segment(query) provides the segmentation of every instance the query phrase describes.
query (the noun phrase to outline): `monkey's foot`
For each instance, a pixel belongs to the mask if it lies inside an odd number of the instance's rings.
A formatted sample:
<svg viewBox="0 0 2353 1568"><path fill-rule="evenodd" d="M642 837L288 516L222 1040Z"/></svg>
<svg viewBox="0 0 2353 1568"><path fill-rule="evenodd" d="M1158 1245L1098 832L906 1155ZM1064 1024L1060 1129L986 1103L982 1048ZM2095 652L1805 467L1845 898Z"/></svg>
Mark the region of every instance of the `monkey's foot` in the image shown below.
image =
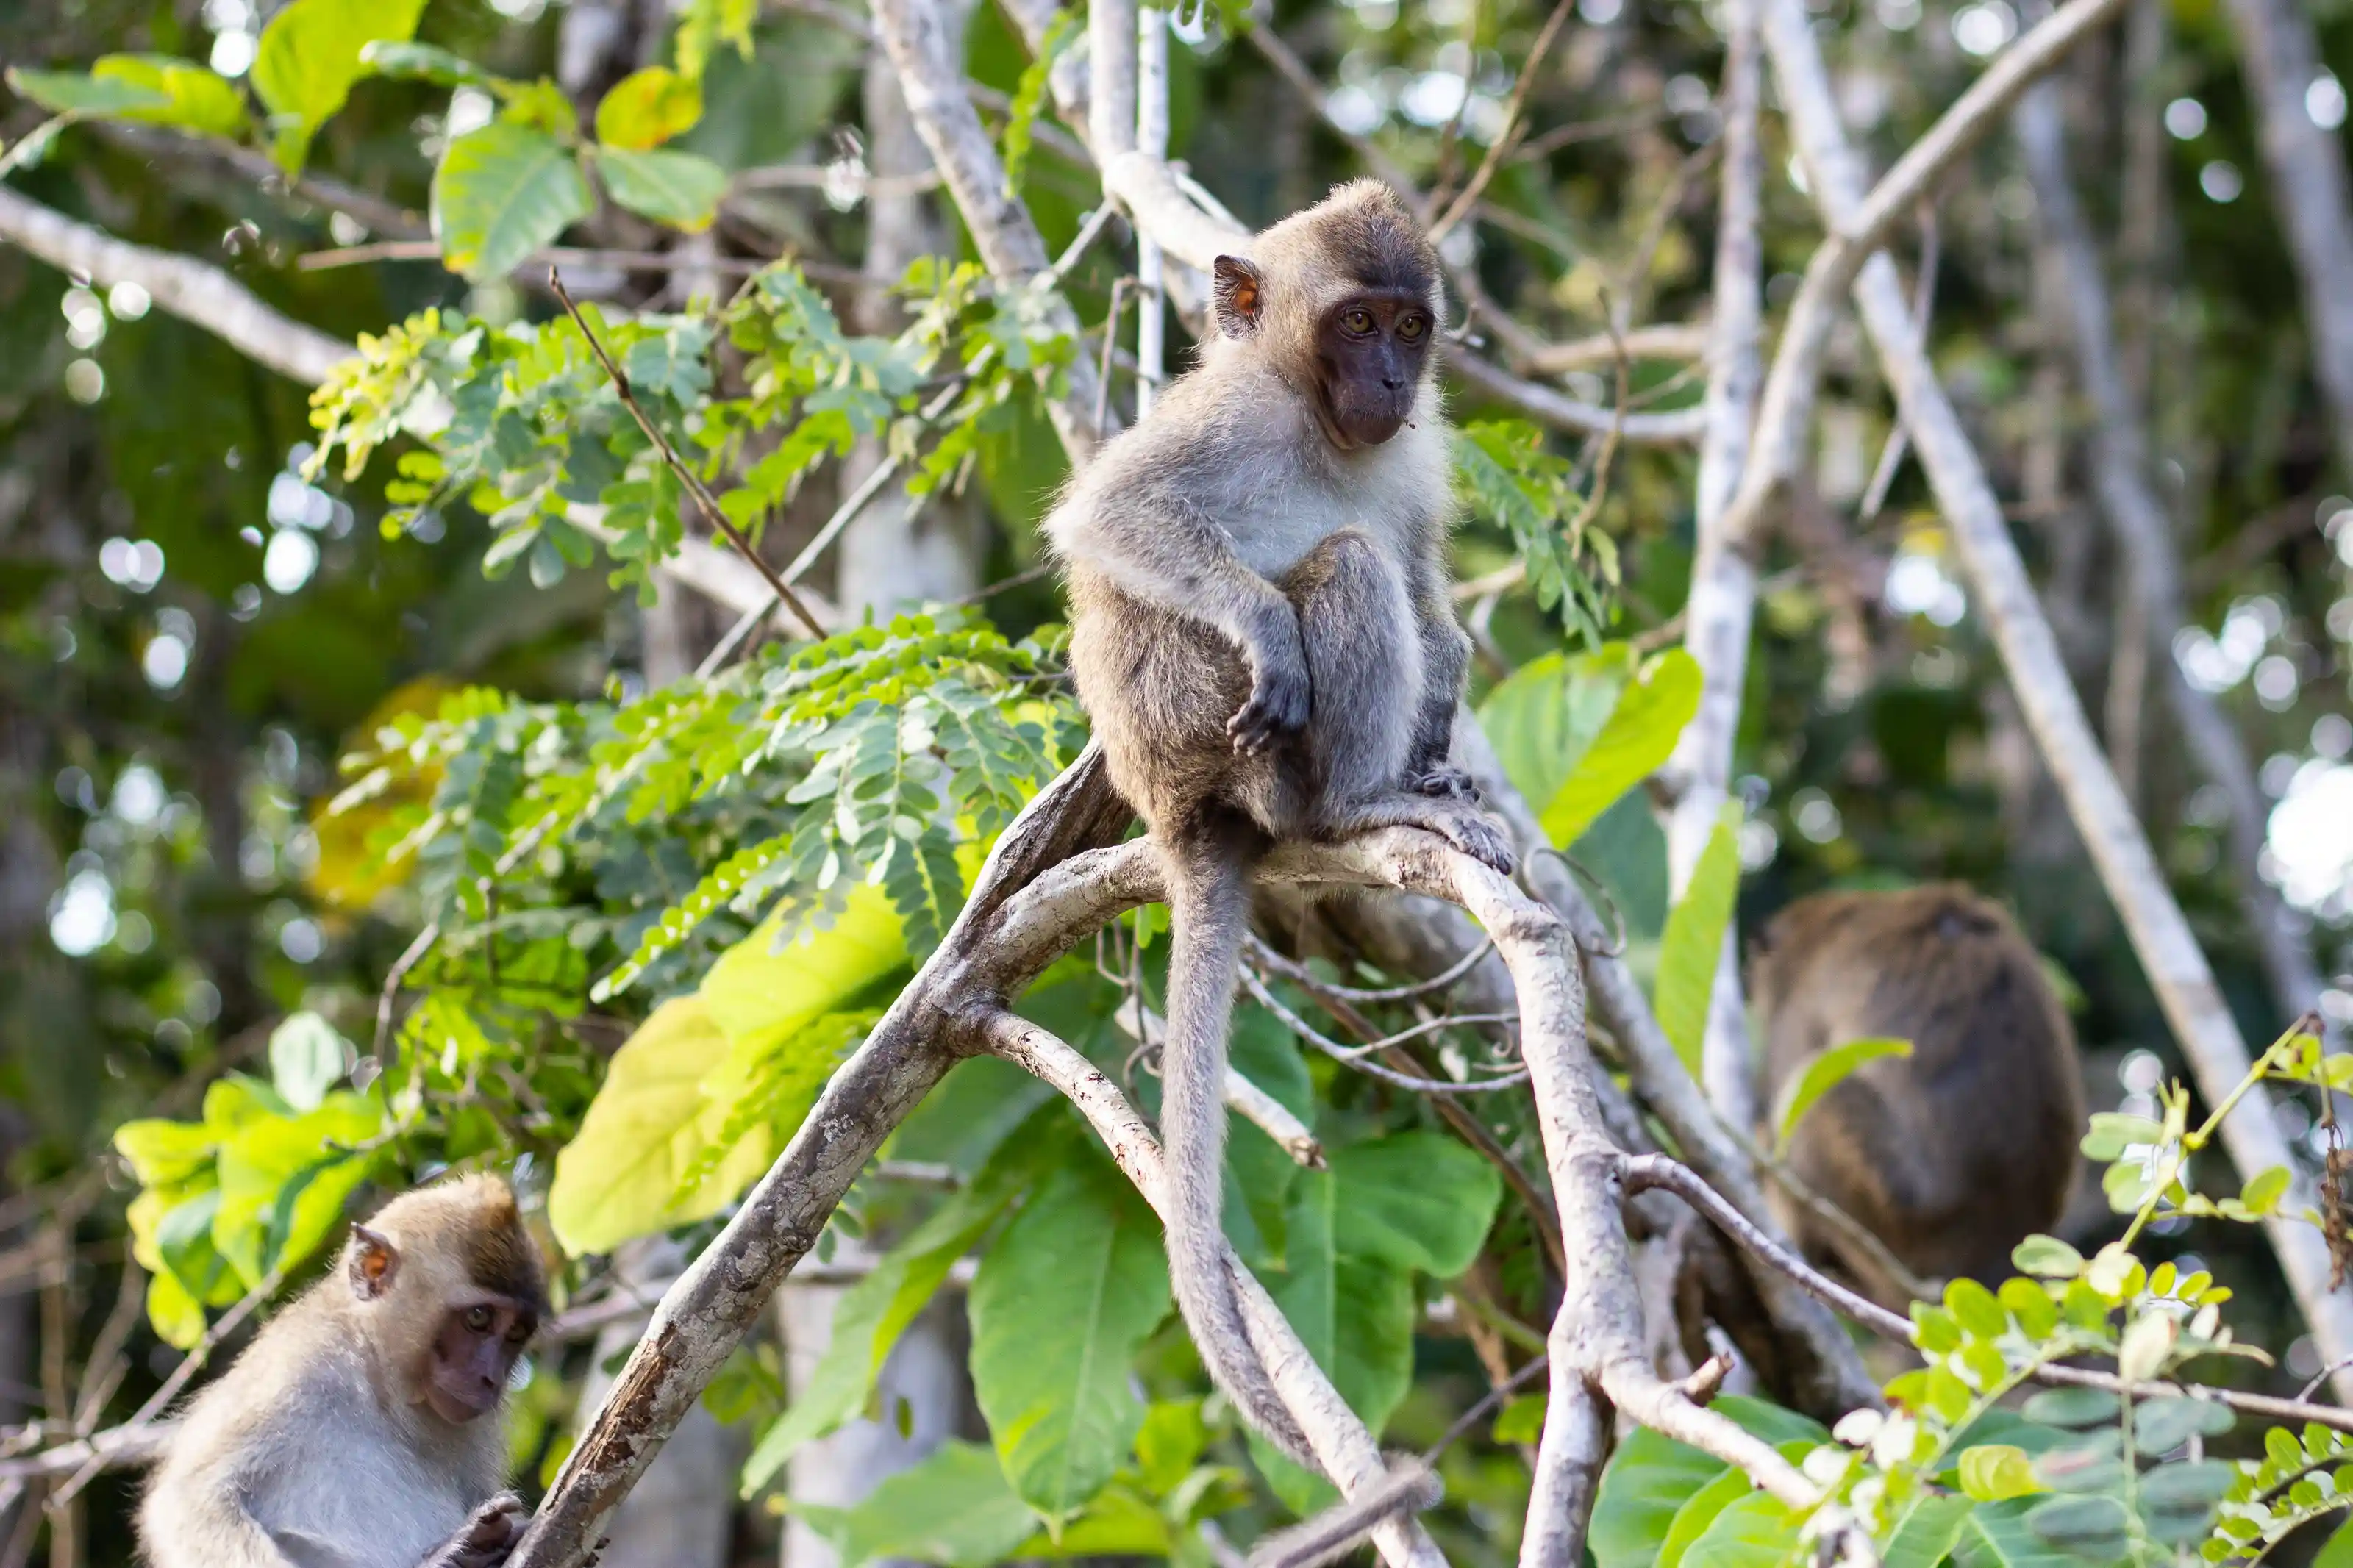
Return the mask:
<svg viewBox="0 0 2353 1568"><path fill-rule="evenodd" d="M1504 829L1491 817L1478 810L1467 807L1433 812L1414 823L1444 837L1456 848L1508 878L1516 868L1516 856Z"/></svg>
<svg viewBox="0 0 2353 1568"><path fill-rule="evenodd" d="M1299 733L1308 722L1311 702L1311 682L1303 661L1289 664L1270 660L1255 672L1250 695L1228 723L1228 733L1237 753L1247 756L1263 753L1282 740Z"/></svg>
<svg viewBox="0 0 2353 1568"><path fill-rule="evenodd" d="M1407 785L1409 792L1428 796L1456 801L1475 805L1483 798L1474 778L1465 771L1450 765L1441 764L1409 778Z"/></svg>

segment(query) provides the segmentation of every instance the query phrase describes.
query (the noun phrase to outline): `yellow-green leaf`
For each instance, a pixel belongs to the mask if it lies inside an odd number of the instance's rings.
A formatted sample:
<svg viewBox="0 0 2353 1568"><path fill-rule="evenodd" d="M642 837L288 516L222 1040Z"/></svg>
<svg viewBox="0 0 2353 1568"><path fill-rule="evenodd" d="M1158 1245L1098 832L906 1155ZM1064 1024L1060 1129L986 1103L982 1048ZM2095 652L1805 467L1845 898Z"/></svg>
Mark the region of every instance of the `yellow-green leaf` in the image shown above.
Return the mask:
<svg viewBox="0 0 2353 1568"><path fill-rule="evenodd" d="M692 153L661 149L637 151L602 145L596 152L596 168L607 191L616 203L649 219L688 232L699 232L711 225L728 184L724 170L712 161Z"/></svg>
<svg viewBox="0 0 2353 1568"><path fill-rule="evenodd" d="M596 138L608 148L644 150L657 147L691 128L701 118L704 105L700 82L661 66L651 66L632 73L613 87L599 102L595 118Z"/></svg>
<svg viewBox="0 0 2353 1568"><path fill-rule="evenodd" d="M168 1270L153 1273L148 1281L146 1301L149 1321L163 1342L183 1351L192 1350L203 1339L207 1327L204 1309Z"/></svg>
<svg viewBox="0 0 2353 1568"><path fill-rule="evenodd" d="M1968 1497L1981 1502L1995 1502L2047 1490L2033 1473L2031 1458L2016 1446L1989 1444L1969 1448L1961 1455L1958 1467L1960 1485Z"/></svg>
<svg viewBox="0 0 2353 1568"><path fill-rule="evenodd" d="M431 184L431 216L447 267L476 279L499 277L515 268L592 210L593 199L575 156L554 137L525 125L498 121L455 139L445 151Z"/></svg>
<svg viewBox="0 0 2353 1568"><path fill-rule="evenodd" d="M162 55L119 54L102 57L91 66L90 76L95 82L117 82L159 95L162 103L119 110L118 118L167 125L204 134L235 136L243 131L248 118L245 101L232 83L213 71L186 60Z"/></svg>
<svg viewBox="0 0 2353 1568"><path fill-rule="evenodd" d="M1737 802L1726 801L1681 900L1670 910L1662 937L1654 1003L1661 1027L1694 1079L1698 1079L1710 1001L1725 936L1733 914L1740 872L1736 838L1742 810Z"/></svg>
<svg viewBox="0 0 2353 1568"><path fill-rule="evenodd" d="M413 37L425 0L293 0L263 28L250 75L253 87L272 115L277 132L274 153L282 167L295 173L306 161L311 135L344 105L352 85L370 70L362 57L365 45L377 40L406 41Z"/></svg>
<svg viewBox="0 0 2353 1568"><path fill-rule="evenodd" d="M1810 1059L1802 1072L1784 1084L1772 1114L1778 1149L1786 1151L1799 1124L1810 1110L1832 1089L1869 1061L1890 1057L1909 1058L1914 1048L1911 1041L1902 1039L1874 1038L1851 1041L1831 1047Z"/></svg>
<svg viewBox="0 0 2353 1568"><path fill-rule="evenodd" d="M727 1056L730 1042L701 997L681 997L664 1004L616 1054L573 1142L558 1153L548 1204L549 1219L564 1248L575 1257L607 1252L624 1240L709 1215L767 1167L776 1148L772 1131L755 1127L689 1195L679 1194L681 1177L721 1133L728 1107L713 1102L702 1089L702 1081Z"/></svg>
<svg viewBox="0 0 2353 1568"><path fill-rule="evenodd" d="M1642 668L1623 689L1609 718L1567 782L1540 813L1543 826L1554 845L1566 848L1627 791L1664 763L1697 708L1701 686L1700 668L1686 651L1675 647L1658 656Z"/></svg>

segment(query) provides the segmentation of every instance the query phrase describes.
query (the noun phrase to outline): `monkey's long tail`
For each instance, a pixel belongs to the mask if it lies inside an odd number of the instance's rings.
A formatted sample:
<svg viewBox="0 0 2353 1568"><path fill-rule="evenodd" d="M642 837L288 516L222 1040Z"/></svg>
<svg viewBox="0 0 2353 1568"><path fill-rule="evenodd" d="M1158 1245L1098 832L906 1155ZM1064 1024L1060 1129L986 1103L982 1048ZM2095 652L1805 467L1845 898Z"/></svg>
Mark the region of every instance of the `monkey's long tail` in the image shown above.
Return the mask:
<svg viewBox="0 0 2353 1568"><path fill-rule="evenodd" d="M1166 1226L1172 1282L1177 1304L1208 1372L1249 1423L1293 1460L1321 1473L1317 1460L1248 1336L1237 1291L1223 1265L1221 1202L1226 1117L1223 1096L1232 994L1246 929L1249 872L1259 853L1256 831L1245 823L1205 824L1170 846L1168 902L1173 933L1167 980L1167 1033L1162 1055L1162 1130L1167 1185Z"/></svg>

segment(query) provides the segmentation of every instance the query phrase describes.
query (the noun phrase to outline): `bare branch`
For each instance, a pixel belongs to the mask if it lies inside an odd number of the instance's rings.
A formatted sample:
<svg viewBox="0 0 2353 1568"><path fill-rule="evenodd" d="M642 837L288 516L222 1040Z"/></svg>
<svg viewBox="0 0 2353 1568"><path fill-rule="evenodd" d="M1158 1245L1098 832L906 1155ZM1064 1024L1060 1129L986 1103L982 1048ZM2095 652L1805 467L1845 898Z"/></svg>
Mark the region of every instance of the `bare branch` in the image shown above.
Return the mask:
<svg viewBox="0 0 2353 1568"><path fill-rule="evenodd" d="M0 237L46 262L103 289L126 281L144 289L158 307L219 337L250 359L306 385L319 384L355 352L351 344L285 316L263 302L226 272L205 262L125 242L0 186Z"/></svg>
<svg viewBox="0 0 2353 1568"><path fill-rule="evenodd" d="M2003 659L2014 693L2203 1094L2219 1105L2249 1077L2251 1055L2204 956L2089 725L1981 462L1914 328L1909 306L1892 261L1881 255L1863 265L1854 289L1862 317L1960 554L1976 607ZM1835 233L1861 234L1863 174L1839 119L1835 97L1802 0L1764 0L1766 40L1791 132L1806 161L1814 201ZM2316 1230L2283 1213L2264 1221L2272 1243L2326 1363L2353 1355L2353 1300L2330 1289L2327 1249ZM2258 1084L2243 1094L2221 1128L2223 1142L2242 1178L2295 1163L2273 1114L2271 1096ZM2012 47L2022 51L2049 26L2116 0L2078 0ZM2340 1397L2353 1399L2353 1372L2335 1380Z"/></svg>
<svg viewBox="0 0 2353 1568"><path fill-rule="evenodd" d="M1430 226L1429 237L1434 245L1472 210L1504 159L1521 134L1526 97L1535 74L1548 54L1572 7L1572 0L1559 0L1538 33L1518 73L1505 106L1504 124L1488 147L1473 174L1436 221Z"/></svg>
<svg viewBox="0 0 2353 1568"><path fill-rule="evenodd" d="M1635 360L1654 359L1689 361L1707 357L1715 333L1709 326L1661 323L1628 331L1616 342L1607 332L1567 342L1546 345L1529 355L1523 368L1532 374L1550 375L1614 364L1621 341L1624 353Z"/></svg>
<svg viewBox="0 0 2353 1568"><path fill-rule="evenodd" d="M1447 354L1446 368L1454 377L1470 387L1541 422L1567 431L1597 436L1608 434L1617 417L1613 411L1581 402L1554 389L1519 378L1475 354L1459 350ZM1708 418L1704 405L1662 413L1628 413L1622 416L1621 439L1636 445L1687 446L1701 438Z"/></svg>

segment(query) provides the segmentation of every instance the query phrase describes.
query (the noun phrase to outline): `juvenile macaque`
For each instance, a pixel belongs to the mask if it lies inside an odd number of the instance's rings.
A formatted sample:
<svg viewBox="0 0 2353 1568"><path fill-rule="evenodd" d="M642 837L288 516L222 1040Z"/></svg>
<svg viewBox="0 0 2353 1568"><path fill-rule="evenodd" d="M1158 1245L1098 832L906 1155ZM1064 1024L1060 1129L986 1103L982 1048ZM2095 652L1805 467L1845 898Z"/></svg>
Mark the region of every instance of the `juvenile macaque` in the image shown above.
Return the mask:
<svg viewBox="0 0 2353 1568"><path fill-rule="evenodd" d="M1751 952L1747 985L1763 1020L1767 1103L1822 1050L1862 1038L1908 1038L1914 1054L1873 1059L1840 1083L1799 1123L1789 1158L1798 1177L1870 1232L1915 1276L1925 1281L1966 1277L1995 1283L2013 1273L2009 1256L2020 1239L2055 1225L2072 1190L2085 1114L2073 1030L2031 947L2003 910L1957 884L1894 891L1826 893L1795 901L1767 924ZM1868 1295L1899 1310L1909 1298L1868 1251L1775 1188L1776 1207L1810 1257L1836 1262Z"/></svg>
<svg viewBox="0 0 2353 1568"><path fill-rule="evenodd" d="M1255 237L1246 256L1216 258L1213 332L1198 365L1172 384L1145 420L1106 447L1046 523L1067 574L1072 616L1071 667L1117 790L1141 815L1169 861L1172 924L1161 1120L1169 1174L1168 1243L1176 1296L1208 1368L1250 1422L1298 1459L1308 1447L1252 1348L1218 1247L1225 1118L1219 1091L1251 864L1281 840L1334 840L1388 825L1423 826L1501 870L1514 863L1509 845L1446 756L1470 646L1452 617L1444 552L1453 489L1432 351L1442 304L1436 255L1401 202L1383 184L1359 181Z"/></svg>
<svg viewBox="0 0 2353 1568"><path fill-rule="evenodd" d="M152 1568L497 1568L521 1536L527 1516L515 1494L501 1491L508 1460L499 1411L513 1365L545 1310L541 1261L503 1180L478 1175L423 1188L396 1198L353 1233L337 1268L271 1321L228 1370L193 1401L148 1490L138 1520L143 1552Z"/></svg>

